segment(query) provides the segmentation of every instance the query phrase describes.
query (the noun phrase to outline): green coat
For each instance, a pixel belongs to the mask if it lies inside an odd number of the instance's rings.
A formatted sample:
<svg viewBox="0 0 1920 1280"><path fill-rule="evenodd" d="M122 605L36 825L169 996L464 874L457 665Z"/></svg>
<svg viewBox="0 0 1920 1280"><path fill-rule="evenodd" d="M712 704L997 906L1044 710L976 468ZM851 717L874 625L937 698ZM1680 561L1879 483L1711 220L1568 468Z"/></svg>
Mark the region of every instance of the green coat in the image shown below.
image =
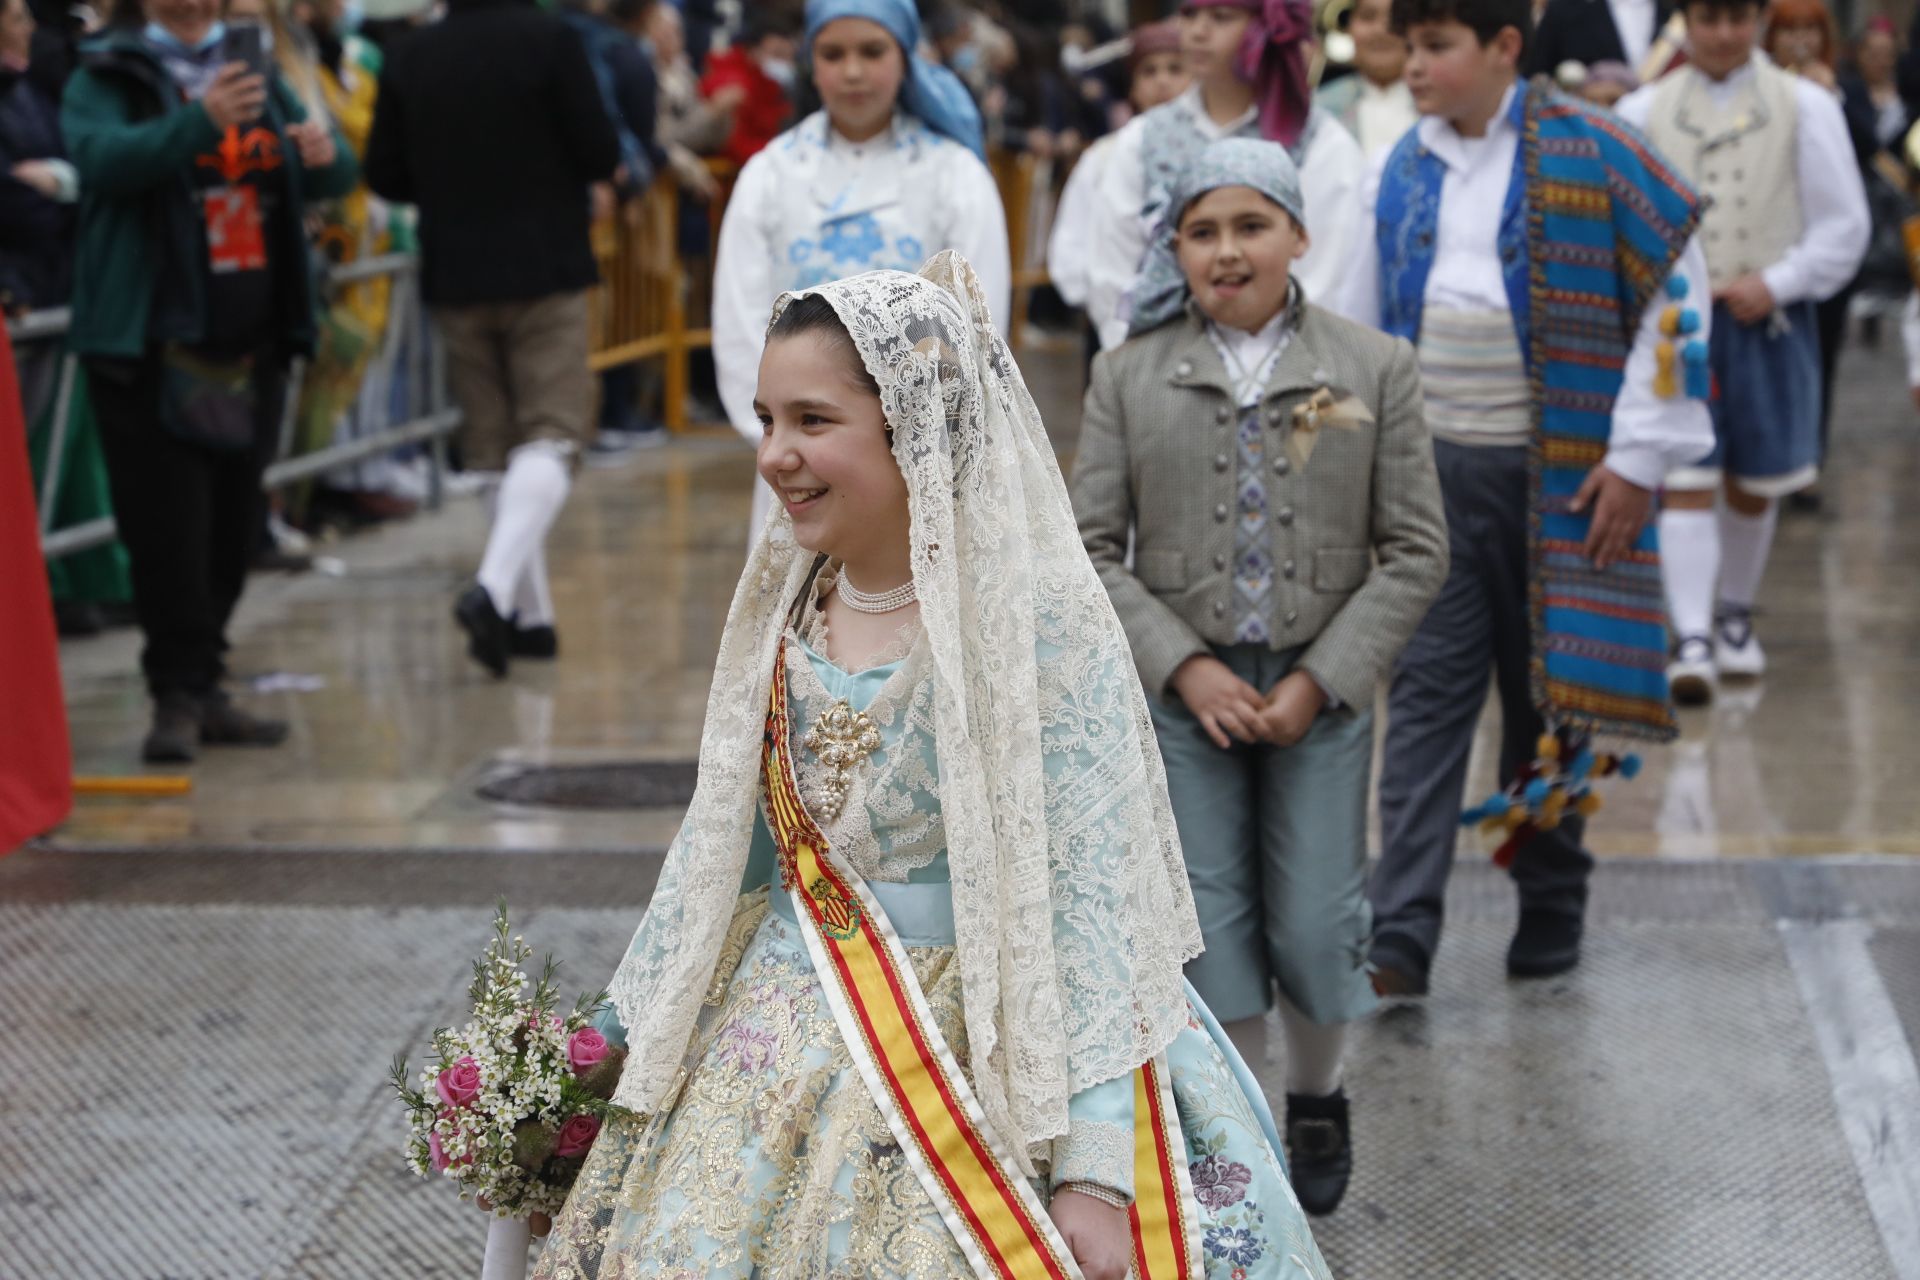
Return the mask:
<svg viewBox="0 0 1920 1280"><path fill-rule="evenodd" d="M72 299L71 349L82 355L137 357L158 341L199 342L206 332L207 241L190 174L195 157L217 145L221 136L200 104L183 102L167 72L133 32L117 31L82 47L81 68L71 77L63 99L61 121L69 156L79 172L81 194ZM269 250L286 269L279 339L290 353L307 353L314 339L316 287L303 225L305 200L345 196L358 181L358 167L350 148L335 128L336 161L321 170L305 171L293 146L283 146L288 216L271 220L277 239ZM288 84L276 76L265 112L278 133L307 114Z"/></svg>

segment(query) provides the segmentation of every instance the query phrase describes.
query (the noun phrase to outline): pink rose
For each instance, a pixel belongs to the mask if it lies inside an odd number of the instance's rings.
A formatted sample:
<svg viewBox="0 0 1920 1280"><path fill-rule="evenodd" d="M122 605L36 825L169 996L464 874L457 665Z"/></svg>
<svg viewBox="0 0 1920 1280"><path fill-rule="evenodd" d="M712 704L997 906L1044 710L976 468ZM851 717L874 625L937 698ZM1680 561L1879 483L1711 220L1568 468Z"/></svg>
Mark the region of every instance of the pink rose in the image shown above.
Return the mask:
<svg viewBox="0 0 1920 1280"><path fill-rule="evenodd" d="M436 1082L437 1091L442 1100L452 1106L461 1107L469 1105L477 1098L480 1091L480 1076L477 1066L471 1057L463 1057L440 1073Z"/></svg>
<svg viewBox="0 0 1920 1280"><path fill-rule="evenodd" d="M563 1125L559 1133L554 1153L556 1157L567 1158L585 1154L593 1143L601 1127L600 1118L581 1112L569 1118Z"/></svg>
<svg viewBox="0 0 1920 1280"><path fill-rule="evenodd" d="M442 1147L439 1134L430 1130L428 1139L432 1168L436 1171L443 1171L449 1167L450 1162Z"/></svg>
<svg viewBox="0 0 1920 1280"><path fill-rule="evenodd" d="M568 1061L576 1074L583 1075L606 1057L610 1048L602 1033L592 1027L583 1027L573 1033L567 1044Z"/></svg>

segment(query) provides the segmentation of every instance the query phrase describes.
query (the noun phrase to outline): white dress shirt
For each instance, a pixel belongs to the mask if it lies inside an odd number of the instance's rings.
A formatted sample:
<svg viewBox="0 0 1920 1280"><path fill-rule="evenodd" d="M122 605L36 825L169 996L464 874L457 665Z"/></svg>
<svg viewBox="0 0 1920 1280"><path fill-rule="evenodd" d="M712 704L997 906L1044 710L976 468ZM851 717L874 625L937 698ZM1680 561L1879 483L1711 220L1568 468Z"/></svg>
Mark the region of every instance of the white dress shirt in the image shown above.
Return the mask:
<svg viewBox="0 0 1920 1280"><path fill-rule="evenodd" d="M1852 279L1865 252L1871 232L1871 217L1843 112L1832 94L1805 78L1795 76L1794 91L1797 109L1796 156L1802 223L1801 236L1781 259L1760 272L1777 306L1829 298ZM1617 114L1637 128L1646 128L1657 85L1648 85L1621 100ZM1750 62L1720 81L1704 79L1706 91L1720 108L1755 75ZM1689 66L1673 74L1702 74Z"/></svg>
<svg viewBox="0 0 1920 1280"><path fill-rule="evenodd" d="M1121 303L1133 281L1153 229L1142 214L1148 198L1142 152L1147 115L1136 116L1118 132L1100 175L1096 233L1092 236L1086 308L1104 348L1116 347L1127 337L1127 321L1119 315ZM1338 122L1328 117L1315 132L1299 168L1309 249L1292 270L1310 302L1331 296L1353 252L1356 203L1366 160L1357 143ZM1222 125L1207 115L1197 84L1156 112L1184 105L1196 121L1195 153L1212 141L1234 135L1257 117L1257 105Z"/></svg>
<svg viewBox="0 0 1920 1280"><path fill-rule="evenodd" d="M1098 226L1101 172L1115 145L1115 135L1109 134L1090 144L1075 163L1063 187L1056 209L1047 249L1048 280L1066 303L1083 307L1088 299L1091 276L1092 250Z"/></svg>
<svg viewBox="0 0 1920 1280"><path fill-rule="evenodd" d="M720 395L730 422L740 434L756 444L763 433L753 409L765 333L774 301L783 292L882 267L912 271L940 250L955 249L968 258L979 278L996 326L1004 330L1010 310L1012 279L1006 217L995 182L983 163L959 143L935 134L910 116L898 115L887 131L861 144L852 143L830 128L825 112L817 112L778 137L744 165L728 204L717 244L713 291L713 348Z"/></svg>
<svg viewBox="0 0 1920 1280"><path fill-rule="evenodd" d="M1465 138L1441 117L1426 116L1416 125L1421 143L1445 164L1433 264L1424 293L1427 305L1465 311L1510 310L1496 240L1520 137L1507 117L1516 87L1508 90L1482 138ZM1628 355L1621 390L1614 405L1606 464L1615 473L1643 488L1658 488L1669 470L1695 461L1712 449L1713 436L1707 403L1686 397L1662 398L1653 393L1661 304L1648 306ZM1356 254L1334 308L1357 322L1379 327L1379 262L1376 244L1376 209L1386 153L1372 163L1361 191L1357 232L1365 251ZM1689 239L1672 273L1687 282L1689 299L1698 299L1702 324L1698 337L1706 341L1711 321L1710 288L1705 258L1696 238Z"/></svg>
<svg viewBox="0 0 1920 1280"><path fill-rule="evenodd" d="M1272 367L1290 343L1292 328L1287 324L1292 307L1284 306L1257 331L1249 331L1211 321L1206 324L1205 331L1233 382L1237 406L1243 409L1258 405L1262 399Z"/></svg>
<svg viewBox="0 0 1920 1280"><path fill-rule="evenodd" d="M1355 118L1359 142L1363 153L1369 161L1394 145L1419 120L1419 113L1405 80L1397 80L1383 88L1359 74L1359 88L1355 103Z"/></svg>
<svg viewBox="0 0 1920 1280"><path fill-rule="evenodd" d="M1656 28L1656 0L1608 0L1608 7L1625 54L1626 65L1637 73L1644 63L1651 48Z"/></svg>

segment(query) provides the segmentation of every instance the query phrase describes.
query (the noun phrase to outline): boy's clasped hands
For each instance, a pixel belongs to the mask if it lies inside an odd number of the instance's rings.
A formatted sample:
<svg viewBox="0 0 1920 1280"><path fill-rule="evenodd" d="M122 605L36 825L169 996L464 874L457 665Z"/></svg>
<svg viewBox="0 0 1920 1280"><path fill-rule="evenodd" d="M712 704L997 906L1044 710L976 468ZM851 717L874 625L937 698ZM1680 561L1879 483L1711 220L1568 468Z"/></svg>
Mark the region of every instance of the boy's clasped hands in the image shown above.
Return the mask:
<svg viewBox="0 0 1920 1280"><path fill-rule="evenodd" d="M1229 749L1235 741L1250 744L1258 742L1281 747L1294 745L1304 737L1327 702L1326 692L1306 670L1296 668L1264 694L1233 673L1223 661L1204 653L1187 659L1173 674L1170 685L1218 748Z"/></svg>

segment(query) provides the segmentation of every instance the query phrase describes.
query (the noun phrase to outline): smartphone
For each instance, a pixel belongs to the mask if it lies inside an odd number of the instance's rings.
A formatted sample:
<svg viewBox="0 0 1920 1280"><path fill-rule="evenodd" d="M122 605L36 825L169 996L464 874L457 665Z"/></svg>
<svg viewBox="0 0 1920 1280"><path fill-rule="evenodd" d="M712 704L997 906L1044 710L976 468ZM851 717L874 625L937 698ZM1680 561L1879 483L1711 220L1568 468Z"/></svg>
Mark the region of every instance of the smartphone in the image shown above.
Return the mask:
<svg viewBox="0 0 1920 1280"><path fill-rule="evenodd" d="M245 64L250 73L266 78L269 74L264 28L257 22L230 22L223 41L227 59Z"/></svg>

